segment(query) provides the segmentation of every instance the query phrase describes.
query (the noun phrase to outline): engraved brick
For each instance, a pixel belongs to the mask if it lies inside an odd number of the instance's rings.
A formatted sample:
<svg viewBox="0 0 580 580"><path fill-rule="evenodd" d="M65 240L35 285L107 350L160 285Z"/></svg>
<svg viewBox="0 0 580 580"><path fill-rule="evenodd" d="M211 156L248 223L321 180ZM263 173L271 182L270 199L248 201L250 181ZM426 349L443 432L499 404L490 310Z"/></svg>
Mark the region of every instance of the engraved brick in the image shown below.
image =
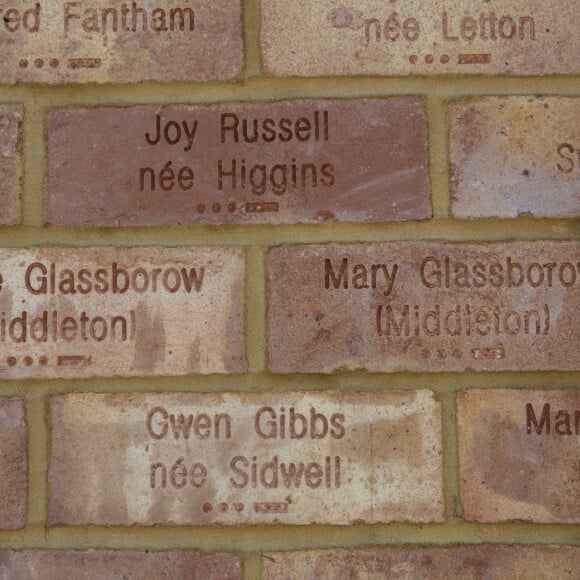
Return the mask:
<svg viewBox="0 0 580 580"><path fill-rule="evenodd" d="M0 8L0 39L3 49L0 64L0 83L44 83L58 85L70 83L132 83L145 81L216 80L232 78L240 73L243 60L240 0L217 0L191 3L187 1L155 2L139 0L117 3L110 0L93 0L89 3L58 0L40 0L36 2L4 2Z"/></svg>
<svg viewBox="0 0 580 580"><path fill-rule="evenodd" d="M580 451L577 443L580 432L580 391L544 390L469 390L457 395L461 494L465 519L487 522L522 520L540 523L580 523Z"/></svg>
<svg viewBox="0 0 580 580"><path fill-rule="evenodd" d="M263 580L288 580L292 579L315 580L324 579L375 580L390 578L411 578L415 580L431 580L435 578L461 578L467 580L510 578L518 579L574 577L580 563L580 548L568 546L536 546L472 545L463 547L408 549L391 548L376 550L339 550L266 553L263 559Z"/></svg>
<svg viewBox="0 0 580 580"><path fill-rule="evenodd" d="M27 477L26 429L24 415L24 408L21 400L0 398L0 528L6 528L15 529L24 527L26 513Z"/></svg>
<svg viewBox="0 0 580 580"><path fill-rule="evenodd" d="M55 525L84 525L178 524L201 525L289 524L302 525L314 523L339 525L399 521L428 522L443 519L440 407L429 390L380 393L138 394L77 394L56 396L51 399L52 423L52 449L49 479L50 491L49 520Z"/></svg>
<svg viewBox="0 0 580 580"><path fill-rule="evenodd" d="M580 353L577 346L580 339L580 244L576 242L529 242L498 244L444 244L425 242L394 242L385 244L289 246L272 249L268 258L269 290L269 369L279 373L307 372L324 373L358 370L376 372L420 371L427 372L477 370L580 370Z"/></svg>
<svg viewBox="0 0 580 580"><path fill-rule="evenodd" d="M337 0L310 2L303 0L263 0L262 5L262 51L265 71L276 75L289 76L352 75L387 75L392 76L462 74L538 75L560 73L579 73L580 66L577 56L580 50L580 40L577 33L580 23L575 0L548 3L541 0L511 0L508 11L501 3L490 5L487 0L457 0L451 4L442 0L408 0L401 6L379 0L364 0L350 4Z"/></svg>
<svg viewBox="0 0 580 580"><path fill-rule="evenodd" d="M0 378L174 375L241 372L245 369L243 337L244 250L233 248L171 248L150 247L146 248L78 248L0 249Z"/></svg>
<svg viewBox="0 0 580 580"><path fill-rule="evenodd" d="M0 105L0 225L11 225L20 222L20 198L22 173L21 164L20 140L22 117L22 107L11 105Z"/></svg>
<svg viewBox="0 0 580 580"><path fill-rule="evenodd" d="M514 217L527 213L539 217L571 217L580 215L580 99L559 97L493 97L452 104L451 111L450 159L452 166L451 189L453 198L452 211L455 216L465 218L490 217Z"/></svg>
<svg viewBox="0 0 580 580"><path fill-rule="evenodd" d="M238 556L222 553L206 554L189 550L160 552L113 550L78 551L68 550L34 550L12 551L0 551L0 570L3 574L3 578L17 578L21 580L35 580L40 577L46 580L60 580L64 578L82 578L86 580L100 580L104 578L154 580L161 578L185 578L209 580L241 580L241 565Z"/></svg>
<svg viewBox="0 0 580 580"><path fill-rule="evenodd" d="M212 106L180 106L59 110L51 114L48 125L49 147L47 222L60 225L94 224L111 226L192 223L315 223L328 220L372 222L430 218L426 119L422 101L414 97L396 97L387 99L297 101L254 104L223 104Z"/></svg>

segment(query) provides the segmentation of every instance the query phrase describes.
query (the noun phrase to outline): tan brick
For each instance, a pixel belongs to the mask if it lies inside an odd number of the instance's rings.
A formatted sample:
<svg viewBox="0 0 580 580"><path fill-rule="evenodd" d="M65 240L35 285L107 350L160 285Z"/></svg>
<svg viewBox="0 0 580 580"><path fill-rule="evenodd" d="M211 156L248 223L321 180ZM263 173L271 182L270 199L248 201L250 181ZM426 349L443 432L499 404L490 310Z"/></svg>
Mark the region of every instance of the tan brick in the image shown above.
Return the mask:
<svg viewBox="0 0 580 580"><path fill-rule="evenodd" d="M452 165L451 188L453 198L452 213L457 217L467 218L488 217L514 217L527 213L539 217L570 217L580 215L580 99L559 97L493 97L452 104L451 110L450 159Z"/></svg>
<svg viewBox="0 0 580 580"><path fill-rule="evenodd" d="M57 0L41 0L35 3L7 2L0 9L0 35L3 40L3 57L0 61L0 82L11 84L23 82L60 85L70 83L123 83L149 81L212 80L229 79L240 73L242 65L241 0L215 0L211 2L146 2L142 1L115 3L108 0L91 0L90 4Z"/></svg>
<svg viewBox="0 0 580 580"><path fill-rule="evenodd" d="M179 524L201 525L290 524L325 524L342 525L397 521L429 522L443 519L440 407L429 390L377 393L137 394L78 394L57 396L52 399L52 449L49 478L50 492L49 519L54 525Z"/></svg>
<svg viewBox="0 0 580 580"><path fill-rule="evenodd" d="M269 290L269 369L279 373L307 372L326 373L357 370L373 372L421 371L426 372L477 370L580 370L580 354L577 346L580 339L580 243L529 242L498 244L443 244L427 242L394 242L385 244L289 246L272 249L268 258Z"/></svg>
<svg viewBox="0 0 580 580"><path fill-rule="evenodd" d="M243 318L244 256L242 249L213 247L171 248L150 247L146 248L78 248L0 249L0 341L2 348L0 359L0 378L173 375L240 372L244 371Z"/></svg>
<svg viewBox="0 0 580 580"><path fill-rule="evenodd" d="M207 107L173 106L160 109L150 107L61 110L52 114L48 122L49 156L47 220L50 224L69 225L97 224L110 226L191 223L281 223L339 221L374 221L430 218L426 120L422 101L412 96L383 99L301 101L253 104L226 104Z"/></svg>
<svg viewBox="0 0 580 580"><path fill-rule="evenodd" d="M79 578L86 580L116 579L135 580L157 580L161 578L187 578L203 580L241 580L241 565L238 556L223 553L205 554L189 550L160 552L113 550L78 551L68 550L34 550L12 551L0 551L0 570L3 578L17 578L21 580L57 580Z"/></svg>
<svg viewBox="0 0 580 580"><path fill-rule="evenodd" d="M16 529L24 527L26 514L27 488L27 468L26 429L23 404L21 400L15 399L0 398L0 528Z"/></svg>
<svg viewBox="0 0 580 580"><path fill-rule="evenodd" d="M536 580L540 578L572 578L580 566L580 548L564 546L534 546L474 545L461 547L408 549L391 548L378 550L341 550L265 553L263 560L264 569L263 580L382 580L386 578L407 578L415 580L432 580L436 578L475 580L483 578L494 580L505 578L512 580Z"/></svg>
<svg viewBox="0 0 580 580"><path fill-rule="evenodd" d="M262 0L262 47L264 71L281 76L380 75L394 76L460 74L539 75L559 73L577 74L580 70L578 55L580 51L580 39L577 33L580 24L576 0L545 1L541 0L511 0L508 7L500 3L489 4L487 0L457 0L452 3L441 0L407 0L401 5L381 0L360 0L355 3L346 3L341 0Z"/></svg>
<svg viewBox="0 0 580 580"><path fill-rule="evenodd" d="M561 391L551 390L540 391L528 390L472 390L461 392L457 397L458 409L459 444L461 493L465 519L487 522L522 520L543 523L580 523L580 451L577 443L580 432L580 390Z"/></svg>
<svg viewBox="0 0 580 580"><path fill-rule="evenodd" d="M22 108L14 105L0 105L0 225L8 225L17 224L20 220L20 199L22 174L20 141L22 118Z"/></svg>

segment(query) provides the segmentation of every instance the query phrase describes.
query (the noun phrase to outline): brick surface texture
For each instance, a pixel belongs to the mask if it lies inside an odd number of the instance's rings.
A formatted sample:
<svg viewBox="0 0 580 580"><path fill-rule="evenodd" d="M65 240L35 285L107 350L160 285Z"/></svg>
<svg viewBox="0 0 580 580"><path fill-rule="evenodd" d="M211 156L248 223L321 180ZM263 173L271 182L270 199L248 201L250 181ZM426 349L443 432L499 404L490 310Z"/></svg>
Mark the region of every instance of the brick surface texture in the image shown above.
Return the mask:
<svg viewBox="0 0 580 580"><path fill-rule="evenodd" d="M20 208L21 176L22 172L20 156L21 152L21 136L22 108L18 106L6 105L0 105L0 225L10 225L18 223L20 219Z"/></svg>
<svg viewBox="0 0 580 580"><path fill-rule="evenodd" d="M273 553L264 555L264 580L298 579L313 580L324 578L339 580L378 580L386 578L411 578L419 580L430 580L434 578L460 578L468 580L476 580L482 578L525 580L574 577L580 556L580 548L544 546L500 546L484 545L449 548L430 548L413 550L391 549L368 551L355 551L337 550L305 552Z"/></svg>
<svg viewBox="0 0 580 580"><path fill-rule="evenodd" d="M540 0L512 0L509 8L479 0L456 0L452 3L441 0L411 0L400 6L394 2L385 3L378 0L366 0L352 4L331 0L312 2L305 0L266 0L262 6L262 48L265 70L272 74L287 76L372 75L396 76L465 74L534 75L561 73L579 74L580 66L576 57L580 48L580 42L577 32L580 21L575 0L547 3Z"/></svg>
<svg viewBox="0 0 580 580"><path fill-rule="evenodd" d="M580 435L580 391L474 390L460 392L457 399L458 416L461 495L465 518L478 521L498 521L523 520L541 523L580 523L580 453L577 442Z"/></svg>
<svg viewBox="0 0 580 580"><path fill-rule="evenodd" d="M452 212L456 217L471 218L494 216L509 218L528 213L537 217L572 217L580 213L580 156L576 144L580 142L580 100L576 98L532 97L494 97L452 105L451 112L450 158L453 170L451 178Z"/></svg>
<svg viewBox="0 0 580 580"><path fill-rule="evenodd" d="M49 120L49 166L47 222L61 225L148 225L198 222L214 224L235 223L318 223L330 220L361 222L421 219L430 217L426 119L422 102L414 97L347 101L310 101L252 105L233 104L203 107L68 110L55 112ZM133 153L129 163L125 154L128 148Z"/></svg>
<svg viewBox="0 0 580 580"><path fill-rule="evenodd" d="M107 248L61 249L27 251L0 249L0 264L3 274L3 291L19 308L3 314L4 322L0 328L0 338L6 346L0 368L0 377L68 377L164 375L171 374L241 372L244 368L242 314L244 267L243 253L240 249L212 248L171 249L161 248L121 249Z"/></svg>
<svg viewBox="0 0 580 580"><path fill-rule="evenodd" d="M85 551L59 550L41 550L15 551L1 550L0 555L0 578L18 578L22 580L34 580L41 577L47 580L59 580L63 578L82 578L86 580L96 580L106 578L120 578L130 580L154 580L160 578L190 578L194 580L241 580L241 566L238 558L233 555L216 553L210 555L188 550L165 552L97 550Z"/></svg>
<svg viewBox="0 0 580 580"><path fill-rule="evenodd" d="M18 5L3 4L0 15L3 19L3 57L0 62L0 82L12 84L25 82L64 85L71 83L113 83L126 82L230 79L240 73L242 64L241 0L218 0L193 4L172 2L166 3L139 2L111 3L106 0L93 0L90 5L58 0L43 0L38 2Z"/></svg>
<svg viewBox="0 0 580 580"><path fill-rule="evenodd" d="M341 370L394 371L520 370L579 369L578 335L580 308L580 245L576 243L529 243L470 245L412 242L351 246L287 246L272 250L268 258L269 290L269 364L273 372L334 372Z"/></svg>
<svg viewBox="0 0 580 580"><path fill-rule="evenodd" d="M52 444L50 520L59 524L94 524L171 523L195 525L265 523L305 524L316 523L347 525L355 522L434 521L442 520L441 434L439 406L428 391L406 392L312 395L303 393L242 395L69 395L52 399ZM92 437L104 443L98 451L93 448ZM198 451L191 455L193 441Z"/></svg>
<svg viewBox="0 0 580 580"><path fill-rule="evenodd" d="M577 579L580 567L580 17L579 0L126 0L8 0L0 3L0 580L199 578L204 580Z"/></svg>
<svg viewBox="0 0 580 580"><path fill-rule="evenodd" d="M0 528L16 529L24 527L26 514L27 480L27 471L26 428L24 416L24 409L22 401L17 399L0 398Z"/></svg>

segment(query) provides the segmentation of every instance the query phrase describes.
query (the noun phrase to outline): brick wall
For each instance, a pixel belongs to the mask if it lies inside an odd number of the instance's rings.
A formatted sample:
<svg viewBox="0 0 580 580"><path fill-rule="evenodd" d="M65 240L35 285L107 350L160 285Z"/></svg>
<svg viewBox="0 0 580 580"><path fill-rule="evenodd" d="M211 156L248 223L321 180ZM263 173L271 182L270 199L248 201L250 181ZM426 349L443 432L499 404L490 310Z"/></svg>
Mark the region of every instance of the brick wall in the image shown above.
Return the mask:
<svg viewBox="0 0 580 580"><path fill-rule="evenodd" d="M579 566L580 426L580 244L579 21L574 2L515 1L509 16L497 3L410 1L405 7L366 0L353 8L336 1L254 0L193 3L194 21L148 5L103 16L107 2L95 0L95 9L48 0L0 10L0 224L0 372L0 578L112 577L289 578L575 577Z"/></svg>

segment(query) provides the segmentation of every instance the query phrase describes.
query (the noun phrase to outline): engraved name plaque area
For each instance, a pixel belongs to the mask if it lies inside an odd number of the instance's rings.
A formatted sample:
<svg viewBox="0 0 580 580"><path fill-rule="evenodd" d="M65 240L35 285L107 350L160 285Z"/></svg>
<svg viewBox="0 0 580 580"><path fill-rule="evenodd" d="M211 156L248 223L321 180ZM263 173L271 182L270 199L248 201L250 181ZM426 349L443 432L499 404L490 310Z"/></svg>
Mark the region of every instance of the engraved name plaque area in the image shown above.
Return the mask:
<svg viewBox="0 0 580 580"><path fill-rule="evenodd" d="M51 399L52 421L52 451L49 480L51 490L48 516L53 524L147 524L234 525L266 523L343 525L394 521L439 522L443 517L440 408L430 391L401 391L385 393L176 394L172 395L136 394L79 394L56 396Z"/></svg>
<svg viewBox="0 0 580 580"><path fill-rule="evenodd" d="M467 390L457 396L461 493L464 515L467 519L483 522L522 520L538 523L580 523L580 390L492 390Z"/></svg>
<svg viewBox="0 0 580 580"><path fill-rule="evenodd" d="M239 372L245 369L242 320L244 259L242 250L223 248L205 248L169 249L153 247L132 249L94 248L0 249L0 378L170 375Z"/></svg>
<svg viewBox="0 0 580 580"><path fill-rule="evenodd" d="M492 97L454 103L450 111L451 122L450 143L452 210L454 216L463 218L480 217L514 217L528 213L538 217L580 217L580 98L512 96L508 97Z"/></svg>
<svg viewBox="0 0 580 580"><path fill-rule="evenodd" d="M167 2L139 0L123 2L108 0L93 0L89 2L54 0L7 0L0 5L0 42L2 57L0 61L0 83L34 82L53 84L80 83L123 83L150 80L164 81L187 80L214 80L231 78L240 72L242 64L241 0L218 0L195 2L187 0L171 0Z"/></svg>
<svg viewBox="0 0 580 580"><path fill-rule="evenodd" d="M19 221L20 205L21 176L22 172L21 167L20 135L22 119L22 108L14 105L0 105L0 225L13 225Z"/></svg>
<svg viewBox="0 0 580 580"><path fill-rule="evenodd" d="M360 0L356 2L341 0L263 0L262 5L262 47L265 71L278 75L307 76L332 75L414 75L481 74L532 75L560 73L577 73L580 69L580 40L578 34L580 23L577 0L512 0L508 3L498 0L389 0Z"/></svg>
<svg viewBox="0 0 580 580"><path fill-rule="evenodd" d="M580 370L580 243L529 242L501 244L442 244L423 242L402 242L369 245L288 246L272 249L268 259L269 285L269 366L273 372L329 372L349 370L426 372L476 370Z"/></svg>
<svg viewBox="0 0 580 580"><path fill-rule="evenodd" d="M300 101L275 103L218 105L206 107L177 106L150 108L60 110L49 118L49 156L47 222L61 225L82 225L86 223L112 226L192 223L315 223L328 220L367 221L422 219L430 216L426 118L421 100L414 97L344 101Z"/></svg>
<svg viewBox="0 0 580 580"><path fill-rule="evenodd" d="M15 529L24 527L26 513L27 479L26 427L24 416L24 407L21 400L8 398L0 398L0 529ZM2 569L0 560L0 571Z"/></svg>

